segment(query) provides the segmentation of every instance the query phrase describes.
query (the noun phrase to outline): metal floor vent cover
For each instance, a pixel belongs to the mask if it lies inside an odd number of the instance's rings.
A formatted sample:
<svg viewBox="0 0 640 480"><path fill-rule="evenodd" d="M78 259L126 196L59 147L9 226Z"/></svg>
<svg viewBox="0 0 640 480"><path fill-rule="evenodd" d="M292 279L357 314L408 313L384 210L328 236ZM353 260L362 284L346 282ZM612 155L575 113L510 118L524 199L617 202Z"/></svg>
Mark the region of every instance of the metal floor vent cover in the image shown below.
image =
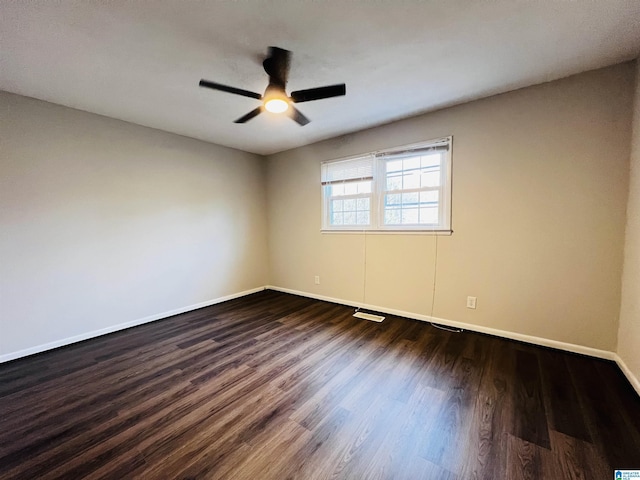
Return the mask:
<svg viewBox="0 0 640 480"><path fill-rule="evenodd" d="M376 322L381 322L383 321L385 317L383 316L376 315L363 312L355 312L353 316L355 317L364 319Z"/></svg>

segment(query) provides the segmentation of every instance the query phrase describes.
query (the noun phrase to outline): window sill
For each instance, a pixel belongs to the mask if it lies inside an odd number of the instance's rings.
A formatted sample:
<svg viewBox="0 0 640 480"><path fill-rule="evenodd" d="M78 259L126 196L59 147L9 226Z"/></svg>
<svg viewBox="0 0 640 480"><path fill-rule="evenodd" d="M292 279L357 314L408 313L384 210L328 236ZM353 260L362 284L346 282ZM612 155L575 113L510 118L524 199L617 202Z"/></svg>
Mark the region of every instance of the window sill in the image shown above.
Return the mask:
<svg viewBox="0 0 640 480"><path fill-rule="evenodd" d="M450 236L453 234L453 230L397 230L347 230L321 229L321 234L336 234L379 235L439 235Z"/></svg>

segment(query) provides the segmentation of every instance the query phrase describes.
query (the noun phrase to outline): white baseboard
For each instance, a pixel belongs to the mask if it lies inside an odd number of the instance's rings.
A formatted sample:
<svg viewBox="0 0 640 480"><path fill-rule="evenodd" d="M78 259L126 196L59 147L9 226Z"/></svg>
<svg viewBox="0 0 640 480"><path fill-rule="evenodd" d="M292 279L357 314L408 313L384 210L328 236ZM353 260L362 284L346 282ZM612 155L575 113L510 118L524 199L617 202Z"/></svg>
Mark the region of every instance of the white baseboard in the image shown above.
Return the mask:
<svg viewBox="0 0 640 480"><path fill-rule="evenodd" d="M617 353L564 342L471 324L399 310L310 293L271 285L267 285L221 297L192 305L93 331L2 355L0 355L0 363L24 357L56 348L166 318L183 313L252 294L268 289L349 306L357 307L398 316L455 327L528 343L615 361L635 390L640 396L640 380L635 376Z"/></svg>
<svg viewBox="0 0 640 480"><path fill-rule="evenodd" d="M259 287L252 289L243 291L192 305L153 315L89 332L21 350L2 355L0 355L0 363L24 357L74 343L86 340L125 329L162 319L183 313L216 304L258 292L263 291L266 287Z"/></svg>
<svg viewBox="0 0 640 480"><path fill-rule="evenodd" d="M267 289L293 294L326 301L365 309L423 321L435 323L467 330L519 341L536 345L543 346L609 360L616 360L617 355L613 352L593 348L559 341L502 330L435 317L373 305L341 299L319 295L311 293L268 285Z"/></svg>
<svg viewBox="0 0 640 480"><path fill-rule="evenodd" d="M569 343L533 336L471 324L394 309L320 295L271 285L266 285L266 289L278 291L349 306L358 307L368 310L390 314L422 321L435 323L467 330L519 341L536 345L548 347L579 354L615 361L634 389L640 396L640 380L636 377L617 353Z"/></svg>

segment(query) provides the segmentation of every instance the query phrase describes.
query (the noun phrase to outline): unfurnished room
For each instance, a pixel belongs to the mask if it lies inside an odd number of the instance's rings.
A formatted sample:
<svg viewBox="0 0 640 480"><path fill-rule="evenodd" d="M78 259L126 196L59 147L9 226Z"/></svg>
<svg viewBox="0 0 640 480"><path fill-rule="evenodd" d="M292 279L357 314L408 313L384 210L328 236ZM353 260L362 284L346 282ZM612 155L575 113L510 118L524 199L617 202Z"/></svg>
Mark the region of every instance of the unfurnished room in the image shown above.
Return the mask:
<svg viewBox="0 0 640 480"><path fill-rule="evenodd" d="M640 480L640 4L637 0L353 1L222 0L0 1L0 479L445 480Z"/></svg>

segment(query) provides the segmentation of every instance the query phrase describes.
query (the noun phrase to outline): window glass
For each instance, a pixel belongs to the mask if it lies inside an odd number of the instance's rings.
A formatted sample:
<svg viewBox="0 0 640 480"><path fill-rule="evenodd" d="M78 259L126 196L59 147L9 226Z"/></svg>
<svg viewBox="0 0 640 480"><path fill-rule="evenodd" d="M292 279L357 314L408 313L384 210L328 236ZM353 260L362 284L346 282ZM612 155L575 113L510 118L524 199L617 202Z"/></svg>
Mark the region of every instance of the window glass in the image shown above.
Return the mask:
<svg viewBox="0 0 640 480"><path fill-rule="evenodd" d="M451 136L439 140L368 154L364 156L322 163L321 171L323 205L322 229L327 230L399 230L450 231L451 179Z"/></svg>

